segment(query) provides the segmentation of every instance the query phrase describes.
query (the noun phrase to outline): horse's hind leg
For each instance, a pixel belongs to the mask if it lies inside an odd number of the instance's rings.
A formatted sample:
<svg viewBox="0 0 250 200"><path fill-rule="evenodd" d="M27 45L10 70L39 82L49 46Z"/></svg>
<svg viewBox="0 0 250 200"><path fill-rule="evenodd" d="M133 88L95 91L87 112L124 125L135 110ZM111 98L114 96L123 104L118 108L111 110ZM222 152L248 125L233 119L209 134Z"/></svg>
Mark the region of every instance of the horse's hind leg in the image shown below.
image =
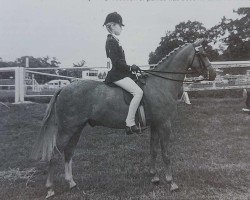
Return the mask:
<svg viewBox="0 0 250 200"><path fill-rule="evenodd" d="M46 198L47 199L55 195L54 186L54 174L56 165L58 165L59 161L59 155L61 150L58 149L58 147L56 151L54 148L54 152L49 162L48 169L48 174L46 182L47 193Z"/></svg>
<svg viewBox="0 0 250 200"><path fill-rule="evenodd" d="M52 158L49 162L48 174L47 178L46 183L47 192L46 199L51 197L54 196L55 193L54 190L53 186L54 188L53 179L54 171L56 163L54 158Z"/></svg>
<svg viewBox="0 0 250 200"><path fill-rule="evenodd" d="M75 187L76 185L75 181L73 180L72 169L72 159L74 152L76 146L79 140L81 132L81 130L77 130L79 131L77 132L73 135L69 141L69 142L64 151L65 165L65 179L69 184L70 189Z"/></svg>
<svg viewBox="0 0 250 200"><path fill-rule="evenodd" d="M63 150L63 146L57 145L57 149L54 149L54 153L55 152L52 156L51 160L49 162L48 170L48 174L46 182L47 193L46 198L47 199L55 195L54 186L54 176L55 168L58 163L59 156L58 156Z"/></svg>
<svg viewBox="0 0 250 200"><path fill-rule="evenodd" d="M64 149L65 168L65 179L69 184L70 189L75 187L76 185L75 181L73 180L72 169L72 159L75 149L80 137L82 130L86 124L87 123L87 119L86 122L81 125L82 126L77 127L74 129L70 129L71 131L74 130L72 133L73 133L70 138L65 148Z"/></svg>
<svg viewBox="0 0 250 200"><path fill-rule="evenodd" d="M162 153L162 158L164 163L166 167L166 172L165 170L166 176L166 181L171 184L170 190L173 191L178 189L178 187L176 183L174 182L172 173L172 169L170 161L170 153L169 148L170 150L169 143L171 131L171 125L170 121L165 122L167 123L161 125L161 127L158 127L158 133L159 133L161 149Z"/></svg>
<svg viewBox="0 0 250 200"><path fill-rule="evenodd" d="M65 175L66 180L70 183L70 187L74 187L76 185L73 179L72 174L72 158L75 147L79 139L81 131L83 127L84 126L77 126L69 128L70 124L71 123L64 123L68 125L67 127L59 127L57 139L57 147L58 148L54 149L54 152L58 153L64 152L65 158L65 172L67 172ZM53 186L54 186L54 180L53 173L54 175L55 166L58 160L56 155L53 155L49 163L48 175L46 183L47 193L46 199L47 198L54 196L55 194Z"/></svg>

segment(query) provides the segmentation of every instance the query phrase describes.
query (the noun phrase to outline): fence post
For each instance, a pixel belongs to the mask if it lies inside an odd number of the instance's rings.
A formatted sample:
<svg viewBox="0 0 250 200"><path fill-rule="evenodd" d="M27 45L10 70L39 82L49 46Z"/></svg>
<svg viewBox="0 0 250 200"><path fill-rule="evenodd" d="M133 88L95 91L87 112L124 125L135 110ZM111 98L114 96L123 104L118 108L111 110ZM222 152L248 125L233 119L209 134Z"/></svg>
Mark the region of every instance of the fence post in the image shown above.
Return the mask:
<svg viewBox="0 0 250 200"><path fill-rule="evenodd" d="M30 75L32 76L32 90L34 93L35 89L35 83L34 74Z"/></svg>
<svg viewBox="0 0 250 200"><path fill-rule="evenodd" d="M24 89L25 85L24 80L24 68L22 67L16 67L15 70L15 103L23 103L24 101Z"/></svg>
<svg viewBox="0 0 250 200"><path fill-rule="evenodd" d="M215 90L216 86L216 82L213 82L213 86L212 86Z"/></svg>
<svg viewBox="0 0 250 200"><path fill-rule="evenodd" d="M19 75L19 68L17 67L15 67L15 103L18 103L19 101L20 92L19 83L20 83L19 78L20 78Z"/></svg>
<svg viewBox="0 0 250 200"><path fill-rule="evenodd" d="M29 68L29 57L26 57L25 60L25 67L28 68Z"/></svg>
<svg viewBox="0 0 250 200"><path fill-rule="evenodd" d="M25 72L24 67L20 67L19 70L19 74L20 78L19 79L20 83L19 81L20 85L19 83L20 93L20 100L19 98L20 103L23 103L24 101L24 93L25 89L24 91L25 85L25 80L24 75L25 77L24 70Z"/></svg>

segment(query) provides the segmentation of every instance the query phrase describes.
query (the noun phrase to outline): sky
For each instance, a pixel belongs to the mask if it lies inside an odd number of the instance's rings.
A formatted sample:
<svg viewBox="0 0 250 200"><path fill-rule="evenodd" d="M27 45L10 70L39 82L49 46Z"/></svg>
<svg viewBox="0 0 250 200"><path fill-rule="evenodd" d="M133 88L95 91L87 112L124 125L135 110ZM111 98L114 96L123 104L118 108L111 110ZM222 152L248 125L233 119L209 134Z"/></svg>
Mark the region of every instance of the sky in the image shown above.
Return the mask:
<svg viewBox="0 0 250 200"><path fill-rule="evenodd" d="M242 7L250 7L250 0L10 0L0 0L0 56L3 61L13 61L22 56L45 57L45 56L56 57L61 63L60 67L71 67L73 63L78 64L81 60L85 60L88 67L105 67L107 60L105 50L105 43L107 35L107 29L102 26L107 15L112 12L116 11L122 16L125 26L119 39L122 46L125 52L126 58L128 64L147 65L149 53L157 48L162 37L164 37L167 31L173 31L175 26L181 22L191 20L201 22L206 28L210 28L220 22L223 16L234 19L239 16L232 11Z"/></svg>

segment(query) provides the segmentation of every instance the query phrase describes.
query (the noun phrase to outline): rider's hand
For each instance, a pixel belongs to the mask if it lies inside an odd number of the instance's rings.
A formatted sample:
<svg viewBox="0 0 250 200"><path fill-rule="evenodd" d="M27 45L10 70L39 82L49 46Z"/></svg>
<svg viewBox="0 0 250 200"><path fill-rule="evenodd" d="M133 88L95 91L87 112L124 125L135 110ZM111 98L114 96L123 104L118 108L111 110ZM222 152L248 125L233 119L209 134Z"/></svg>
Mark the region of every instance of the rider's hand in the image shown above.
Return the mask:
<svg viewBox="0 0 250 200"><path fill-rule="evenodd" d="M141 72L141 70L138 66L134 65L131 66L131 71L133 72L137 72L135 73Z"/></svg>

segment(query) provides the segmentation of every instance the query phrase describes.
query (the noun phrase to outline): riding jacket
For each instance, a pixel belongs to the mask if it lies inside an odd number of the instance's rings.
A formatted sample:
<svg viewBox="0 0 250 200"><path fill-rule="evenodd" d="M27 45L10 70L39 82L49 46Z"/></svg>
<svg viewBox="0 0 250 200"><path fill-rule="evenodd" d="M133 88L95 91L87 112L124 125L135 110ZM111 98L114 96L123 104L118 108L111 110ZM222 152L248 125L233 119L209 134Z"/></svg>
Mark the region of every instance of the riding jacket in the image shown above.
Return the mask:
<svg viewBox="0 0 250 200"><path fill-rule="evenodd" d="M106 42L106 53L107 57L111 59L112 64L112 68L111 69L108 73L105 80L106 83L112 83L116 81L120 80L126 77L131 77L132 75L130 68L131 68L126 62L124 50L123 51L122 46L119 45L119 40L112 35L113 34L108 34Z"/></svg>

